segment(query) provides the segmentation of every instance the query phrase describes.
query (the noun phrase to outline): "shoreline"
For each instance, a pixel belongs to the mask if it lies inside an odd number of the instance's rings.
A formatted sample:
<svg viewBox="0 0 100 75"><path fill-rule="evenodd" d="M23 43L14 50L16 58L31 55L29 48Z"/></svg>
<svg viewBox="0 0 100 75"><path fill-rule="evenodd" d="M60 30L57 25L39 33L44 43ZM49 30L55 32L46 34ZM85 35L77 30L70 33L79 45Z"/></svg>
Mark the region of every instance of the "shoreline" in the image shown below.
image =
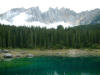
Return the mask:
<svg viewBox="0 0 100 75"><path fill-rule="evenodd" d="M79 57L84 56L82 57L93 56L100 56L100 49L65 49L51 50L39 50L25 49L27 50L19 49L6 49L9 51L6 53L0 53L0 59L3 59L5 54L9 53L12 54L13 58L17 58L20 57L18 58L27 57L29 55L31 56L29 57L40 56L59 56L72 57Z"/></svg>

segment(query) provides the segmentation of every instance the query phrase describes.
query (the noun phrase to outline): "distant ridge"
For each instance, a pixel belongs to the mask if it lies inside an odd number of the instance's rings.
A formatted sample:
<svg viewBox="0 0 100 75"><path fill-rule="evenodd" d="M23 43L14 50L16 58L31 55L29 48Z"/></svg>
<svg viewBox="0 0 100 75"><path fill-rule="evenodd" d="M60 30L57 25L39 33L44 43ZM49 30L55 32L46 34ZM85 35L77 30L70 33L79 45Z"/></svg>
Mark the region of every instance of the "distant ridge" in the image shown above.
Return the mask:
<svg viewBox="0 0 100 75"><path fill-rule="evenodd" d="M49 25L57 23L58 25L58 23L60 24L65 23L66 27L68 24L70 27L70 25L72 26L77 25L92 24L96 24L100 23L100 9L96 9L89 11L85 11L78 13L77 13L72 10L65 8L59 8L61 9L55 8L49 8L48 11L42 12L41 11L39 8L40 7L32 7L27 9L23 8L14 8L4 13L0 14L0 23L8 24L21 25L35 25L37 22L38 27L40 23L41 24L43 25L43 24L48 26Z"/></svg>

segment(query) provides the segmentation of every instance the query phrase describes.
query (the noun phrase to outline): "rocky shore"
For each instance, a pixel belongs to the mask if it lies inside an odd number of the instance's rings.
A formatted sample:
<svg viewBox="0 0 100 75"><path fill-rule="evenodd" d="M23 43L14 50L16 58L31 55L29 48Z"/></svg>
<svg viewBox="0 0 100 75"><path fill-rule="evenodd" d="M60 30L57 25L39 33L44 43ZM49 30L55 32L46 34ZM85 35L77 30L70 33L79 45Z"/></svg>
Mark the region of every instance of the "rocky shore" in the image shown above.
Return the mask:
<svg viewBox="0 0 100 75"><path fill-rule="evenodd" d="M19 58L24 57L31 58L35 56L60 56L73 57L78 57L85 56L83 57L92 56L100 56L100 50L98 49L91 49L93 50L87 49L82 50L80 49L71 49L65 50L67 49L57 50L25 50L17 49L19 50L15 49L11 50L12 49L6 50L8 49L2 49L4 50L0 49L0 59L7 58Z"/></svg>
<svg viewBox="0 0 100 75"><path fill-rule="evenodd" d="M23 51L17 51L9 50L3 49L5 50L0 49L0 59L7 58L19 58L23 57L32 58L34 55L30 53L27 53Z"/></svg>

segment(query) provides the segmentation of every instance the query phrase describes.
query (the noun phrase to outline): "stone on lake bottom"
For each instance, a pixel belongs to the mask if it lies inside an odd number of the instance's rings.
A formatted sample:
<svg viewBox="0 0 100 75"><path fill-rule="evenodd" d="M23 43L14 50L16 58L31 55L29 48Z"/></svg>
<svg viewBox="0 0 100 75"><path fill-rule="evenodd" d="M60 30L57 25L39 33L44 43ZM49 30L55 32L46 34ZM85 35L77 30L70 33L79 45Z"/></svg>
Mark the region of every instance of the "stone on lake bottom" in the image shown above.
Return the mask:
<svg viewBox="0 0 100 75"><path fill-rule="evenodd" d="M25 57L31 58L35 55L32 54L29 54Z"/></svg>

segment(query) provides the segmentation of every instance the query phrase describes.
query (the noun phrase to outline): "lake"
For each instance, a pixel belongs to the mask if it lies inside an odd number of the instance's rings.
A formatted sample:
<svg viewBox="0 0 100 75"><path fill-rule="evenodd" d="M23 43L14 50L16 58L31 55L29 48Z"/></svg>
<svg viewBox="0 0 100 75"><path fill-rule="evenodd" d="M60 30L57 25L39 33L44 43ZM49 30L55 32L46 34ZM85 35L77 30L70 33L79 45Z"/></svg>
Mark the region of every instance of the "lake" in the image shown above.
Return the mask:
<svg viewBox="0 0 100 75"><path fill-rule="evenodd" d="M100 57L67 57L51 56L36 56L38 57L28 58L19 58L13 59L9 61L7 60L1 60L0 63L0 75L100 75Z"/></svg>

